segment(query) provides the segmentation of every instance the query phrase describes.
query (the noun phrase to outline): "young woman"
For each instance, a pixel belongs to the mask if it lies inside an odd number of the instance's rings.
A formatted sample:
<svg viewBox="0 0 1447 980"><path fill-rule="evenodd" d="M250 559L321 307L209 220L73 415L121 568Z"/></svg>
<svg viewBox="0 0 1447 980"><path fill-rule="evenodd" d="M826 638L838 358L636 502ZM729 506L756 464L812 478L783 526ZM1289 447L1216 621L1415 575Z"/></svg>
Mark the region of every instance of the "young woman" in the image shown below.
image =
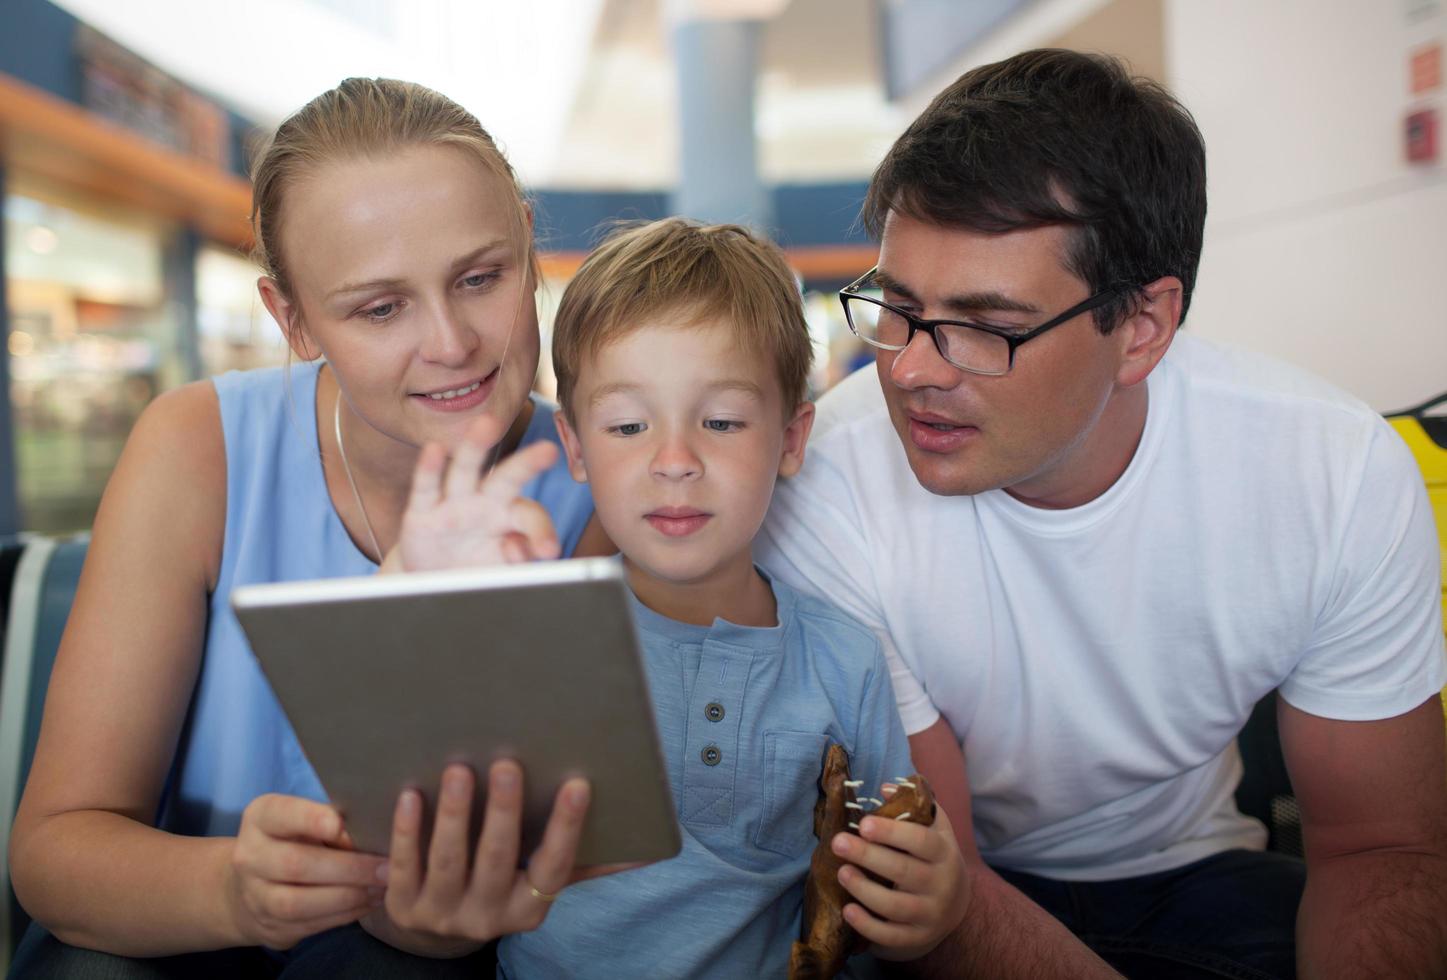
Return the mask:
<svg viewBox="0 0 1447 980"><path fill-rule="evenodd" d="M539 352L531 218L510 167L475 118L436 92L398 81L350 79L288 118L255 168L253 213L262 298L303 363L196 383L157 398L136 426L106 491L49 692L40 740L11 841L11 872L18 896L38 923L16 962L18 974L47 964L70 975L106 954L153 958L147 969L214 972L243 961L294 974L360 969L372 957L387 976L442 966L395 950L456 957L478 947L399 927L394 921L439 922L455 910L494 935L534 925L569 876L588 795L580 780L561 789L547 837L522 873L513 861L478 869L470 878L436 875L384 900L384 859L355 853L229 611L230 590L249 582L368 574L391 552L389 564L407 566L404 525L435 542L471 493L522 493L535 503L516 506L480 540L457 541L464 553L549 557L604 549L588 495L557 460L551 408L529 395ZM489 773L488 838L517 845L522 773L501 762ZM470 776L449 771L442 795L470 791ZM297 948L291 957L235 947ZM478 483L490 457L503 460ZM399 824L416 825L404 805Z"/></svg>

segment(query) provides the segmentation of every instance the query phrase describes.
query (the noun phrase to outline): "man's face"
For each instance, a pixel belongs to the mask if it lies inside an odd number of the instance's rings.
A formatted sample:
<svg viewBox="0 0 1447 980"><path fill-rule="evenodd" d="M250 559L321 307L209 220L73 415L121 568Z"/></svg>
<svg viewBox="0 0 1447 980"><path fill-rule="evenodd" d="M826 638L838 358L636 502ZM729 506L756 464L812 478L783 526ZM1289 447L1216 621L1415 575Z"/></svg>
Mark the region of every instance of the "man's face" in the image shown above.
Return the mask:
<svg viewBox="0 0 1447 980"><path fill-rule="evenodd" d="M1088 312L1018 347L1012 369L1004 376L983 376L963 371L942 359L930 338L921 331L903 352L876 351L877 369L888 409L917 480L931 492L944 495L972 494L1001 487L1027 502L1050 507L1074 506L1102 492L1120 473L1102 475L1091 453L1101 436L1095 428L1114 393L1125 346L1122 329L1103 337ZM880 243L879 278L886 286L884 299L924 318L946 318L1026 331L1087 298L1091 289L1063 265L1069 233L1058 225L994 235L938 225L891 212Z"/></svg>

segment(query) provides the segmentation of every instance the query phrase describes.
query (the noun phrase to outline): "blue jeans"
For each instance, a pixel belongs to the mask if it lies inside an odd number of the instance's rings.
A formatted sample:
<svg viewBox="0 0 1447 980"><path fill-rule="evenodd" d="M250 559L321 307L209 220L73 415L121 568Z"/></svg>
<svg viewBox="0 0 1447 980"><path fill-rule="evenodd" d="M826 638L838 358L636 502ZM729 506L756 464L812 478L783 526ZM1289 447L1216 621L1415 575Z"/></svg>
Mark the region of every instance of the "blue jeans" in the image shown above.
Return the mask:
<svg viewBox="0 0 1447 980"><path fill-rule="evenodd" d="M1177 869L1134 878L1095 882L1065 882L1003 869L994 870L1056 918L1090 948L1127 977L1166 980L1229 978L1236 980L1290 980L1295 977L1295 921L1307 874L1302 860L1279 853L1230 850Z"/></svg>
<svg viewBox="0 0 1447 980"><path fill-rule="evenodd" d="M475 980L495 975L495 948L491 945L467 957L438 961L408 954L376 940L356 924L313 935L283 954L252 947L154 958L129 958L65 945L33 922L18 947L9 975L14 980L188 980L249 980L255 978L294 980L331 980L342 977L363 980L434 978Z"/></svg>

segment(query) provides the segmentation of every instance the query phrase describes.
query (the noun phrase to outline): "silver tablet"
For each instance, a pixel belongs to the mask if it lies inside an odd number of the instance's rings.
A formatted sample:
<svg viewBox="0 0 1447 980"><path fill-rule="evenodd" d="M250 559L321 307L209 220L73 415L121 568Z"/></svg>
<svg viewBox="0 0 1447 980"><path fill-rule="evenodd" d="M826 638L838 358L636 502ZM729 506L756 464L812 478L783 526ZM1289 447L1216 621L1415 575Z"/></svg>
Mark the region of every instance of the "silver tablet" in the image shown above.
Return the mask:
<svg viewBox="0 0 1447 980"><path fill-rule="evenodd" d="M659 860L678 853L680 838L621 567L612 559L577 559L480 570L256 585L235 589L231 603L261 665L323 785L360 850L386 854L397 795L407 785L422 790L430 817L444 766L465 761L480 777L474 812L474 838L480 825L487 768L495 758L515 758L524 770L526 799L522 856L530 854L540 840L558 786L575 773L591 780L592 800L578 855L578 864Z"/></svg>

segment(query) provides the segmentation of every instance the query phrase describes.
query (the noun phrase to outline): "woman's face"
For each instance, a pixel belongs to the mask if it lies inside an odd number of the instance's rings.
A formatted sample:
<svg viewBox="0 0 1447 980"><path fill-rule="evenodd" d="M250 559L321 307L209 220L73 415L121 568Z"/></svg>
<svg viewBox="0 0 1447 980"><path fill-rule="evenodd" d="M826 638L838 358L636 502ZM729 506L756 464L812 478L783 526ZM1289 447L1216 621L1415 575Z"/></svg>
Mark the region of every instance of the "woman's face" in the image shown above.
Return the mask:
<svg viewBox="0 0 1447 980"><path fill-rule="evenodd" d="M280 238L292 294L279 313L293 319L293 346L303 356L325 356L353 412L380 434L414 448L432 440L451 446L479 414L491 414L508 429L525 404L538 364L539 337L526 244L516 239L516 192L467 151L445 146L418 146L378 158L357 158L324 163L287 189Z"/></svg>

